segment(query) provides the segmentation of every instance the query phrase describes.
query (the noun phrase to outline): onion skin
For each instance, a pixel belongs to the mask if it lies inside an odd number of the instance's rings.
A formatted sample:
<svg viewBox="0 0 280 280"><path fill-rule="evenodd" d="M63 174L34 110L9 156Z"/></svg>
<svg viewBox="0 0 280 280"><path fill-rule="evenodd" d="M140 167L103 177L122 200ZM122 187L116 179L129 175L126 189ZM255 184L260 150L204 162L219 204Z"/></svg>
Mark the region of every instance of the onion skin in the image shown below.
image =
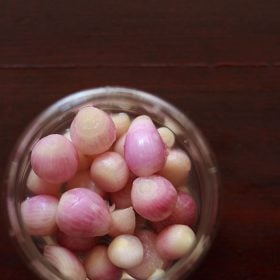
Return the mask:
<svg viewBox="0 0 280 280"><path fill-rule="evenodd" d="M99 246L94 247L87 255L84 261L84 265L88 278L94 280L119 280L122 274L122 270L114 265L109 259L108 256L107 251L107 247L102 245L97 245Z"/></svg>
<svg viewBox="0 0 280 280"><path fill-rule="evenodd" d="M67 181L74 176L78 168L78 155L76 150L72 142L67 139L63 136L58 134L51 134L39 140L35 145L32 150L31 155L31 164L34 171L39 177L48 182L56 184L63 183Z"/></svg>
<svg viewBox="0 0 280 280"><path fill-rule="evenodd" d="M50 235L55 232L56 228L56 214L58 205L58 201L55 197L47 195L38 195L27 199L21 203L21 212L24 224L29 234L34 235L41 236Z"/></svg>
<svg viewBox="0 0 280 280"><path fill-rule="evenodd" d="M60 199L57 211L56 222L60 230L69 235L75 237L88 237L101 236L107 234L111 225L111 216L108 207L103 199L99 195L92 191L88 189L82 188L76 188L65 192Z"/></svg>
<svg viewBox="0 0 280 280"><path fill-rule="evenodd" d="M167 218L172 212L176 202L177 198L177 191L170 182L163 177L154 175L152 176L144 177L140 177L134 180L131 193L132 204L136 212L143 217L150 221L154 222L163 220Z"/></svg>
<svg viewBox="0 0 280 280"><path fill-rule="evenodd" d="M60 246L47 245L44 249L44 257L65 277L70 280L85 280L86 278L86 273L81 263L78 259L72 252L67 249Z"/></svg>
<svg viewBox="0 0 280 280"><path fill-rule="evenodd" d="M149 176L159 171L163 168L165 162L166 156L166 150L165 145L162 140L155 126L150 118L146 116L139 116L132 122L126 135L124 147L124 153L125 159L129 168L135 175L140 176Z"/></svg>

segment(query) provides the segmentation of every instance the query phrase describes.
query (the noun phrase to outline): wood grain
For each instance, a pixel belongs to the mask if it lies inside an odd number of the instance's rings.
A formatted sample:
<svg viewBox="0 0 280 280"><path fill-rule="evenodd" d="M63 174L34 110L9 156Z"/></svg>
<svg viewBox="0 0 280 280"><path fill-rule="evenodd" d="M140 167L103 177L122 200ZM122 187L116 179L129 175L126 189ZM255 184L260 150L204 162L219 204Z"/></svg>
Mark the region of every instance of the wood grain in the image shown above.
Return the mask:
<svg viewBox="0 0 280 280"><path fill-rule="evenodd" d="M0 0L0 144L2 148L0 160L0 177L4 177L4 169L12 148L28 123L40 112L59 98L81 89L109 85L127 86L152 92L172 103L188 115L200 128L210 143L217 157L223 184L223 201L219 231L212 249L192 278L198 280L208 279L257 280L280 278L279 246L280 220L280 179L279 175L280 139L280 51L280 1L219 0L211 2L198 1L78 1L30 1ZM0 236L0 267L1 279L37 279L25 266L10 243L6 232L2 214L1 221L3 226ZM1 202L1 213L5 215L5 206Z"/></svg>
<svg viewBox="0 0 280 280"><path fill-rule="evenodd" d="M223 65L279 65L280 61L279 47L280 43L279 33L280 19L279 15L280 5L279 1L273 0L268 2L257 0L215 0L211 3L200 0L187 1L183 0L166 1L158 0L146 1L136 0L132 1L128 0L118 1L111 0L103 1L39 1L1 0L0 5L0 24L1 28L0 37L0 61L3 68L12 65L16 67L23 67L32 65L49 66L58 65L66 67L76 66L131 65Z"/></svg>

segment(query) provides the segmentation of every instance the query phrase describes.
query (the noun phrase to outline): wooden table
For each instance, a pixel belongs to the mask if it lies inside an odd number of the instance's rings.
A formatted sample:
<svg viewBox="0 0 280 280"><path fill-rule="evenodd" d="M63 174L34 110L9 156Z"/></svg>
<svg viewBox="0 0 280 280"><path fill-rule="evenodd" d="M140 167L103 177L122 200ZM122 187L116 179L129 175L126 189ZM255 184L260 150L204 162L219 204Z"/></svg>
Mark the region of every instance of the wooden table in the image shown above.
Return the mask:
<svg viewBox="0 0 280 280"><path fill-rule="evenodd" d="M162 0L142 1L138 0L108 1L34 1L1 0L0 5L0 112L1 178L11 149L27 124L42 110L59 98L80 89L109 85L116 85L138 88L157 94L187 113L200 128L208 139L218 159L224 190L224 196L220 227L214 246L192 279L224 279L249 280L280 279L280 174L279 170L280 144L280 0L231 0L204 1L200 0ZM2 228L0 236L0 279L37 279L34 275L26 268L10 243L1 217ZM5 211L2 203L1 212Z"/></svg>

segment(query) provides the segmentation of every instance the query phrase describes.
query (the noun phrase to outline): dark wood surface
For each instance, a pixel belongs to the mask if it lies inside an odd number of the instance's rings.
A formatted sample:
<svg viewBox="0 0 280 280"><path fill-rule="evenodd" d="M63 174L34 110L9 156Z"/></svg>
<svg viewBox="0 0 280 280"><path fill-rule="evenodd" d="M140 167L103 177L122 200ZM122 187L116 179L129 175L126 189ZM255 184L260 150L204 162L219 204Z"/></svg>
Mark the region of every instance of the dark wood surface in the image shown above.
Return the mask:
<svg viewBox="0 0 280 280"><path fill-rule="evenodd" d="M0 171L1 179L11 149L27 124L42 110L59 98L80 89L108 85L128 86L149 91L171 102L189 115L208 139L217 157L220 169L224 191L224 195L219 232L211 250L199 269L193 274L192 279L216 279L249 280L280 279L280 107L280 0L260 0L172 1L163 0L143 1L138 0L108 1L31 1L0 0L0 144L1 148ZM1 217L0 250L0 279L36 279L17 255L7 236L3 219ZM6 212L2 203L1 212Z"/></svg>

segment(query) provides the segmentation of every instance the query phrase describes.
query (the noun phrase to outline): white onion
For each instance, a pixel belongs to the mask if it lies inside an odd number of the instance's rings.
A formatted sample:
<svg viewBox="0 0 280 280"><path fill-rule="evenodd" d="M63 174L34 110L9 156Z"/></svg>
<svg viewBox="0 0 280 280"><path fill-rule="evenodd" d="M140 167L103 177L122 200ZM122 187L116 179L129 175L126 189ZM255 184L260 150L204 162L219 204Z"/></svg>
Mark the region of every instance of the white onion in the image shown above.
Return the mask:
<svg viewBox="0 0 280 280"><path fill-rule="evenodd" d="M191 169L191 161L189 157L183 150L179 149L171 149L168 154L166 161L163 168L160 170L159 174L167 179L172 182L172 184L176 187L186 183L186 181Z"/></svg>
<svg viewBox="0 0 280 280"><path fill-rule="evenodd" d="M122 234L133 234L134 232L136 223L135 218L135 213L132 207L128 207L130 208L123 209L119 209L112 212L111 213L112 221L109 233L109 235L114 237L119 235Z"/></svg>
<svg viewBox="0 0 280 280"><path fill-rule="evenodd" d="M119 280L121 276L122 272L122 270L114 265L109 259L108 256L107 251L107 247L103 245L99 245L95 247L87 254L87 255L84 262L84 267L85 267L88 278L92 280Z"/></svg>
<svg viewBox="0 0 280 280"><path fill-rule="evenodd" d="M116 132L117 138L118 138L124 134L128 129L130 125L131 121L129 115L126 113L120 112L122 113L112 114L111 117L114 123L116 128Z"/></svg>
<svg viewBox="0 0 280 280"><path fill-rule="evenodd" d="M82 108L75 117L71 124L70 131L71 138L74 144L79 151L86 155L95 155L104 152L110 148L116 138L116 129L114 124L110 116L103 111L97 108L91 106Z"/></svg>
<svg viewBox="0 0 280 280"><path fill-rule="evenodd" d="M196 241L196 237L194 233L190 227L183 225L176 224L166 228L158 234L156 242L156 247L158 252L162 258L169 260L175 260L180 258L184 256L185 254L190 253L194 246Z"/></svg>
<svg viewBox="0 0 280 280"><path fill-rule="evenodd" d="M175 136L173 132L171 130L166 127L162 127L158 128L158 131L163 141L168 148L170 148L174 145L175 141Z"/></svg>
<svg viewBox="0 0 280 280"><path fill-rule="evenodd" d="M111 243L108 248L108 256L112 263L121 268L128 269L138 265L142 262L144 253L143 250L143 246L141 242L136 236L125 234L121 235L120 235L114 239Z"/></svg>

